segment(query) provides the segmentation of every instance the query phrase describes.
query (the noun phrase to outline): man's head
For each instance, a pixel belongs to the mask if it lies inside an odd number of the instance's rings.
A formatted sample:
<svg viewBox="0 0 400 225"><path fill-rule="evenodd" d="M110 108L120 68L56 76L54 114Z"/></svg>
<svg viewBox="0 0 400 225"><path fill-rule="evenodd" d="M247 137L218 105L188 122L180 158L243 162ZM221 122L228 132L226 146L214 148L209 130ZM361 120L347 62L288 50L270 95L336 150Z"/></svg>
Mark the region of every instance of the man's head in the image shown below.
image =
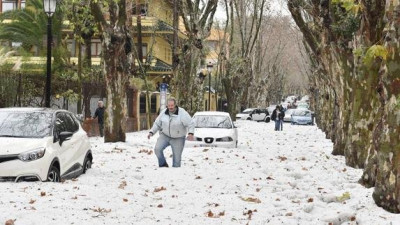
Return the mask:
<svg viewBox="0 0 400 225"><path fill-rule="evenodd" d="M98 103L98 107L101 107L101 109L104 105L103 101L99 100Z"/></svg>
<svg viewBox="0 0 400 225"><path fill-rule="evenodd" d="M167 102L167 107L169 112L171 113L175 112L176 108L176 102L175 98L169 98Z"/></svg>

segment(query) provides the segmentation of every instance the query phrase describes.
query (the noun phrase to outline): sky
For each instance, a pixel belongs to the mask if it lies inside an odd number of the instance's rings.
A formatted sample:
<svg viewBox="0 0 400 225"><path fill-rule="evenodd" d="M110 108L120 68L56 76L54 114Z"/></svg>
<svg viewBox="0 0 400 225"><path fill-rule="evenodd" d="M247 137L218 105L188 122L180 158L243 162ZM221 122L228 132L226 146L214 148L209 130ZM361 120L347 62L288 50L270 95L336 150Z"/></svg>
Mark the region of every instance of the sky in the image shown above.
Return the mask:
<svg viewBox="0 0 400 225"><path fill-rule="evenodd" d="M147 140L147 131L128 133L126 143L103 143L103 139L98 137L90 137L94 159L93 168L76 179L66 181L62 183L0 183L0 225L11 219L15 225L78 224L82 225L103 224L140 224L147 225L158 224L201 225L224 224L231 225L237 224L334 225L381 225L400 224L400 215L388 213L376 205L371 196L374 188L368 189L357 183L363 171L346 166L344 157L331 155L333 144L317 126L296 126L285 123L282 131L274 131L274 123L244 121L237 121L239 137L238 148L185 148L182 157L182 168L159 168L153 150L158 134ZM169 147L165 152L167 161L171 165L171 151Z"/></svg>
<svg viewBox="0 0 400 225"><path fill-rule="evenodd" d="M271 9L274 15L290 15L290 13L287 8L286 3L287 5L287 1L285 0L273 0L266 2L269 3L271 5ZM223 1L221 1L217 8L217 11L215 15L215 19L221 21L226 20L226 13L224 7Z"/></svg>

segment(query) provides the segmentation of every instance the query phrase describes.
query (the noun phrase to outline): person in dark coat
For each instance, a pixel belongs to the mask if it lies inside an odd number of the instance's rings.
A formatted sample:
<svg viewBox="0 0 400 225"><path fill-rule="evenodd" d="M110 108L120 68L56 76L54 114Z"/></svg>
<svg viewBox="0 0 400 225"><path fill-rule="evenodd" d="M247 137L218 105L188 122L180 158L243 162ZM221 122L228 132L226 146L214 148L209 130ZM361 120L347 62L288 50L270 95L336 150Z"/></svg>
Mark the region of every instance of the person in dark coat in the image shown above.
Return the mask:
<svg viewBox="0 0 400 225"><path fill-rule="evenodd" d="M104 134L104 112L105 110L103 101L99 100L98 103L98 107L95 112L93 119L98 119L98 122L100 135L102 138Z"/></svg>
<svg viewBox="0 0 400 225"><path fill-rule="evenodd" d="M283 107L284 106L280 106L280 113L278 117L279 118L280 128L281 132L283 129L283 120L285 116L285 111Z"/></svg>
<svg viewBox="0 0 400 225"><path fill-rule="evenodd" d="M281 130L283 125L282 126L284 115L285 115L283 111L283 107L277 105L275 109L273 111L270 119L275 121L275 131L277 131Z"/></svg>

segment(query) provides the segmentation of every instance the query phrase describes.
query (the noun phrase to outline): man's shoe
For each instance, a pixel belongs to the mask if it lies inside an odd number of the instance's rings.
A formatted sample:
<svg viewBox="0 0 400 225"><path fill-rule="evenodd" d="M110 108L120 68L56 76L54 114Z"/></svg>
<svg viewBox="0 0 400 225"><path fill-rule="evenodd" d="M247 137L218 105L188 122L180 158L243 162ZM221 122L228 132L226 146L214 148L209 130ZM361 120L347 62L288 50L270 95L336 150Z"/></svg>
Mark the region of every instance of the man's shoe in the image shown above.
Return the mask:
<svg viewBox="0 0 400 225"><path fill-rule="evenodd" d="M167 163L164 164L158 167L169 167Z"/></svg>

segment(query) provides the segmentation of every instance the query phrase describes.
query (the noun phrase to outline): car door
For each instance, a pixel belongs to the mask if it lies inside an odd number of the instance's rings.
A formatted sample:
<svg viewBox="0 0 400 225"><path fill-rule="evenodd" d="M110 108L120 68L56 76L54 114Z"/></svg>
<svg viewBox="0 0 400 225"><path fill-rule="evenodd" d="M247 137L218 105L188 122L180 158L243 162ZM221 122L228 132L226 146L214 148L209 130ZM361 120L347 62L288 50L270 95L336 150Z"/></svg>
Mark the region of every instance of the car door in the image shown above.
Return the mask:
<svg viewBox="0 0 400 225"><path fill-rule="evenodd" d="M263 119L261 113L260 109L255 109L253 117L253 120L258 121L265 119L264 118Z"/></svg>
<svg viewBox="0 0 400 225"><path fill-rule="evenodd" d="M55 138L57 141L56 143L58 156L60 165L60 172L62 176L70 167L71 169L71 163L76 143L73 136L69 138L61 143L60 141L59 134L66 131L72 132L71 129L71 125L68 117L66 117L64 112L60 112L56 114L55 129Z"/></svg>
<svg viewBox="0 0 400 225"><path fill-rule="evenodd" d="M74 149L71 165L73 165L77 163L79 163L82 165L87 152L90 148L90 144L85 131L79 127L79 121L71 114L73 113L66 113L66 117L69 119L71 127L70 129L73 134L72 139L71 137L71 142L76 143L75 145L74 143Z"/></svg>
<svg viewBox="0 0 400 225"><path fill-rule="evenodd" d="M67 142L68 149L65 149L65 168L67 171L71 169L76 170L78 165L76 164L80 163L82 165L83 161L81 162L78 160L81 154L79 150L79 146L80 147L82 143L80 143L82 139L78 133L79 127L75 122L70 113L64 112L63 114L67 127L67 131L73 133L69 140L65 141L66 144Z"/></svg>

